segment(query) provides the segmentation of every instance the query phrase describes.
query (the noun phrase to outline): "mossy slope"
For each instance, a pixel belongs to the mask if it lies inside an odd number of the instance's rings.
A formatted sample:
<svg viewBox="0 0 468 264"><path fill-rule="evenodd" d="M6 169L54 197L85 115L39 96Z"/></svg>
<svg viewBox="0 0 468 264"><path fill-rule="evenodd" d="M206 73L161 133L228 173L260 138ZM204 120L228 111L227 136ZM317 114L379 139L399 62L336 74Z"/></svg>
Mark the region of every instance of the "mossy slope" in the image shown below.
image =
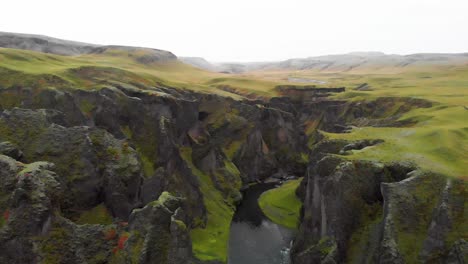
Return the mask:
<svg viewBox="0 0 468 264"><path fill-rule="evenodd" d="M269 190L263 193L258 200L260 207L265 215L274 222L291 229L296 229L299 223L300 211L302 204L301 202L295 193L302 179L302 178L298 179L292 180L286 182L282 185L280 187Z"/></svg>

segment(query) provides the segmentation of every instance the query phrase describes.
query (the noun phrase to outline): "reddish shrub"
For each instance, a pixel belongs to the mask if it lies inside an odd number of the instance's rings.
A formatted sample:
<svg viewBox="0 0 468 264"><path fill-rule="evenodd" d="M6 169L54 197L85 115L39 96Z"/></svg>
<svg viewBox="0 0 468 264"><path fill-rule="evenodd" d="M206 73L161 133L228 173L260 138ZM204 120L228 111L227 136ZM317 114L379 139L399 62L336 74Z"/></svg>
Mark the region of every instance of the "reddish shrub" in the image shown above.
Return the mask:
<svg viewBox="0 0 468 264"><path fill-rule="evenodd" d="M128 235L124 234L120 236L118 242L117 246L112 249L112 251L115 255L116 254L121 250L124 248L125 243L128 239Z"/></svg>
<svg viewBox="0 0 468 264"><path fill-rule="evenodd" d="M112 240L116 238L117 234L116 230L112 228L112 229L107 230L105 234L105 239L108 240Z"/></svg>
<svg viewBox="0 0 468 264"><path fill-rule="evenodd" d="M114 247L112 250L112 251L115 255L119 250L119 248L118 247Z"/></svg>
<svg viewBox="0 0 468 264"><path fill-rule="evenodd" d="M118 242L118 247L119 249L123 249L125 243L128 239L128 236L126 235L122 235L124 236L121 236Z"/></svg>
<svg viewBox="0 0 468 264"><path fill-rule="evenodd" d="M124 235L126 234L122 235L121 235L118 242L118 249L120 249L120 250L124 248L124 245L125 243L128 239L128 235Z"/></svg>
<svg viewBox="0 0 468 264"><path fill-rule="evenodd" d="M7 209L3 214L4 220L7 221L9 220L10 215L10 211Z"/></svg>

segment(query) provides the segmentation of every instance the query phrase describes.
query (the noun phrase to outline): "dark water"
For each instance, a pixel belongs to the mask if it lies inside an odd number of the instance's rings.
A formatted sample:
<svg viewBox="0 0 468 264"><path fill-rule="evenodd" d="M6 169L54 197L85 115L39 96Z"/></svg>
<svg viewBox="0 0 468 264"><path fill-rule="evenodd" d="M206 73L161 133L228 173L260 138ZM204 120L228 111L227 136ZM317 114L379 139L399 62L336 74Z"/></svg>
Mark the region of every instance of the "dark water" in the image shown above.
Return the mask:
<svg viewBox="0 0 468 264"><path fill-rule="evenodd" d="M230 232L229 249L228 264L289 264L289 250L290 244L294 236L293 230L282 227L268 220L261 210L257 201L260 195L265 191L274 187L274 184L257 184L244 191L244 197L242 202L238 207L233 219Z"/></svg>

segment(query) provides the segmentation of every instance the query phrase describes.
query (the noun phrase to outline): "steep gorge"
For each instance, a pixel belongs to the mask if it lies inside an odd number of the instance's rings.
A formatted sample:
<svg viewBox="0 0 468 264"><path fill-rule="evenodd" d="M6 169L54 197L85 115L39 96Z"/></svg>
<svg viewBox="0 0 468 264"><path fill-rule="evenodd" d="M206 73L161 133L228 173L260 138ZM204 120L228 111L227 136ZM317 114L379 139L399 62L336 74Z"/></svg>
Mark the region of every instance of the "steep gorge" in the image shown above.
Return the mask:
<svg viewBox="0 0 468 264"><path fill-rule="evenodd" d="M390 164L346 159L345 152L379 143L375 141L348 142L340 140L326 140L318 130L345 133L350 126L410 126L413 120L397 121L399 115L416 107L430 107L430 103L424 100L400 98L381 98L371 102L350 102L328 99L323 94L302 96L295 89L291 95L284 89L283 96L264 100L239 101L224 97L164 87L138 90L116 85L96 90L52 89L13 87L0 89L0 160L1 173L0 208L4 216L0 224L0 263L222 263L226 261L230 222L237 203L243 198L239 190L247 184L262 181L274 174L285 177L289 175L305 177L297 193L303 202L299 232L292 249L292 263L413 263L417 261L434 261L454 263L466 257L467 245L462 234L466 217L466 182L421 171L413 164Z"/></svg>

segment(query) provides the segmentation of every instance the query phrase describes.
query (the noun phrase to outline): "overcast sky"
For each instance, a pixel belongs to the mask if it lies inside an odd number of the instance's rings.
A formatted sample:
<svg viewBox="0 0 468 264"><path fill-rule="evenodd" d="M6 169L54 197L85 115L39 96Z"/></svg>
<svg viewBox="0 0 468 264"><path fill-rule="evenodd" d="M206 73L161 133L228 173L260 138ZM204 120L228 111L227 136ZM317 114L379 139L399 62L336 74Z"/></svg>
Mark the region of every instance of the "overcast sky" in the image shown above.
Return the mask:
<svg viewBox="0 0 468 264"><path fill-rule="evenodd" d="M61 38L99 44L117 44L149 47L169 50L180 56L200 56L212 61L263 61L360 51L379 51L402 54L425 52L468 52L468 0L289 0L285 1L267 0L151 0L113 1L97 0L66 1L62 0L5 0L1 2L0 31L40 34Z"/></svg>

